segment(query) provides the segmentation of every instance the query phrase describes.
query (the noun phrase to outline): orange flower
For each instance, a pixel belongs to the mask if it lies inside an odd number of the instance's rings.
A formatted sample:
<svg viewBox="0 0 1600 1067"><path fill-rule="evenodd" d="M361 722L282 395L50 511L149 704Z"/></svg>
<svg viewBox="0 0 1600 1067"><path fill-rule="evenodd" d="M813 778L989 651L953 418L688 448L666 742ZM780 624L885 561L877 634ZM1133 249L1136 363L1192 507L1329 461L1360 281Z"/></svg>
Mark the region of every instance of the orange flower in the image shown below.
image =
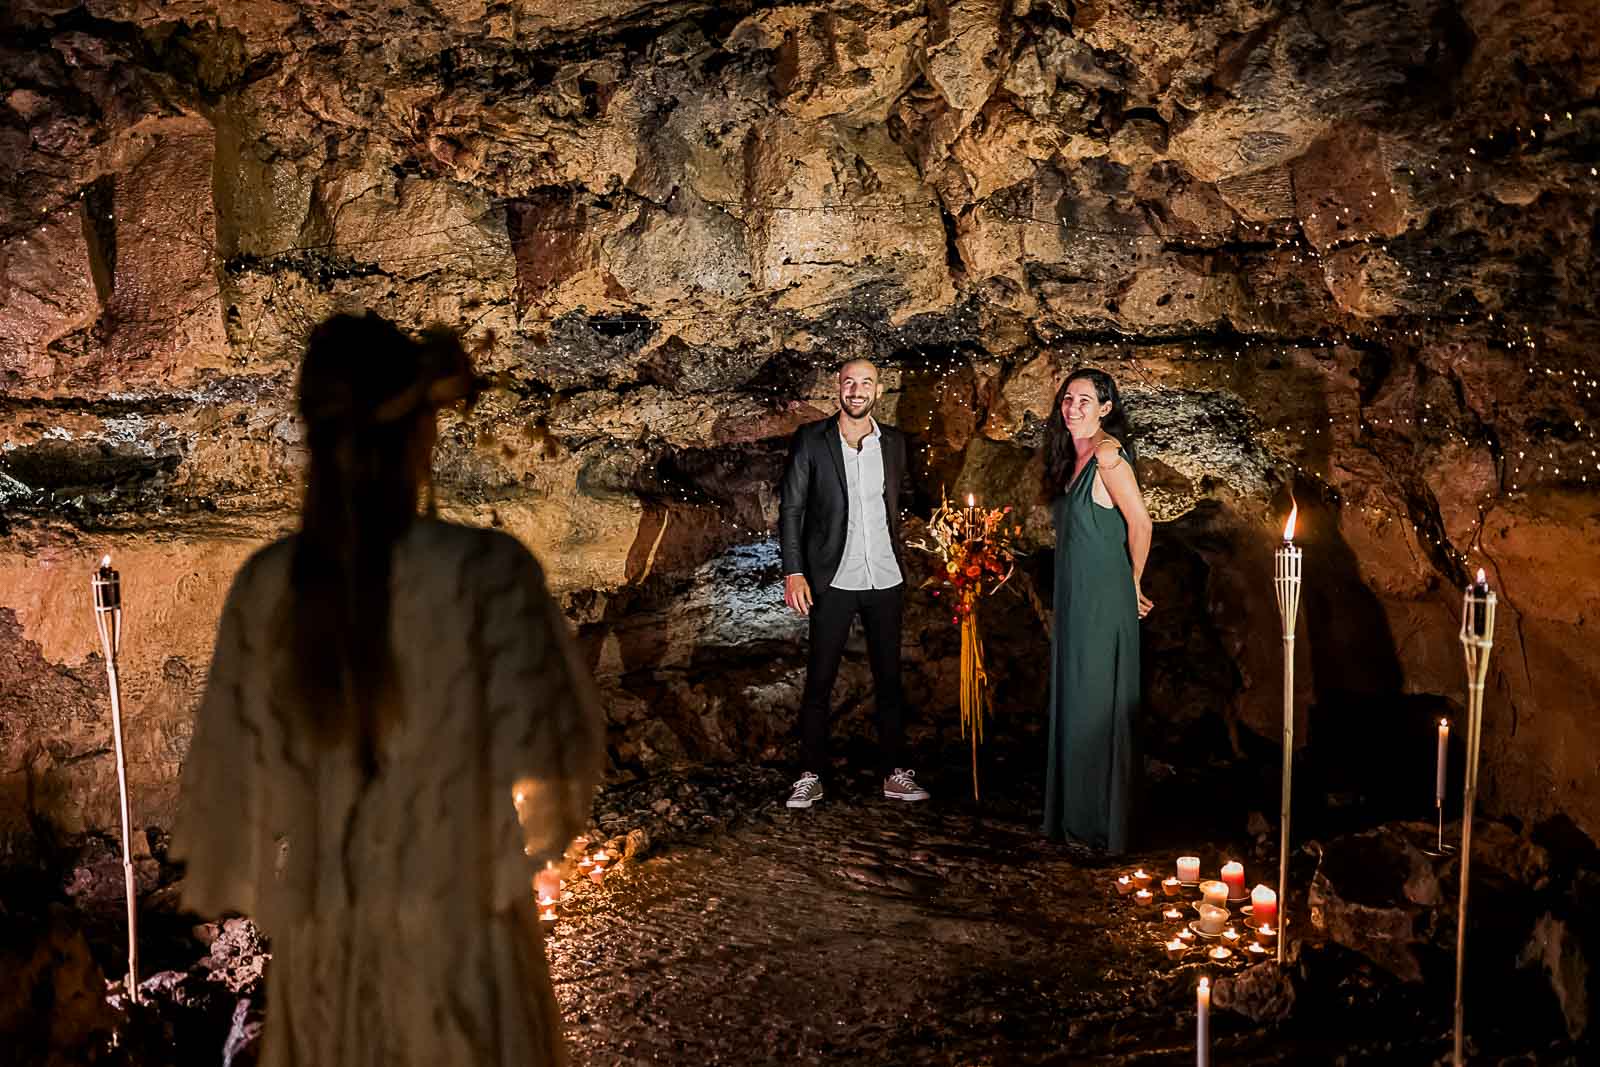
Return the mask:
<svg viewBox="0 0 1600 1067"><path fill-rule="evenodd" d="M964 573L969 577L975 578L981 576L982 572L982 567L978 564L972 564L967 567Z"/></svg>

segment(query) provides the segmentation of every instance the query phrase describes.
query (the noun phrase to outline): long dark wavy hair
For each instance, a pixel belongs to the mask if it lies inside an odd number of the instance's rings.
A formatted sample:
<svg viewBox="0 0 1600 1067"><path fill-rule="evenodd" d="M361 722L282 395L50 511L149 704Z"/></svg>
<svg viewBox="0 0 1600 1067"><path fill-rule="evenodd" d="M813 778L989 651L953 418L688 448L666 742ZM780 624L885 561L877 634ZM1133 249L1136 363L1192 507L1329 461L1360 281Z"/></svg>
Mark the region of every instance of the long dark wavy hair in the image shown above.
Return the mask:
<svg viewBox="0 0 1600 1067"><path fill-rule="evenodd" d="M368 777L377 772L379 740L386 726L400 715L402 709L389 634L392 548L419 514L419 501L432 512L431 460L436 410L449 402L475 400L480 383L456 334L435 327L415 339L381 316L337 314L312 330L299 380L298 408L305 424L308 452L301 528L293 550L286 618L293 657L294 683L316 739L326 746L351 742Z"/></svg>
<svg viewBox="0 0 1600 1067"><path fill-rule="evenodd" d="M1072 371L1059 388L1046 424L1045 439L1045 459L1042 488L1044 499L1048 501L1063 493L1069 486L1076 462L1076 452L1070 432L1061 413L1061 408L1069 386L1075 381L1086 380L1093 384L1099 403L1111 402L1113 409L1100 421L1105 434L1117 439L1132 458L1137 458L1133 435L1119 391L1113 378L1104 371L1089 367L1081 367Z"/></svg>

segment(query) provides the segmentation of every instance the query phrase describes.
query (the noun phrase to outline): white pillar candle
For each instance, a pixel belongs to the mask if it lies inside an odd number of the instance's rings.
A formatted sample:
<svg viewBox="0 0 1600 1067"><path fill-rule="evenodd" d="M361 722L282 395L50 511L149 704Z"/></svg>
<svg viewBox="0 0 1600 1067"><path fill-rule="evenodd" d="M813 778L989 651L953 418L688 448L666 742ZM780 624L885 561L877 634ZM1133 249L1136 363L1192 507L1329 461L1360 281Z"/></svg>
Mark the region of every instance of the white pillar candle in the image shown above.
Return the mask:
<svg viewBox="0 0 1600 1067"><path fill-rule="evenodd" d="M1218 880L1207 880L1200 883L1200 887L1205 903L1218 907L1225 907L1229 894L1229 888L1226 883Z"/></svg>
<svg viewBox="0 0 1600 1067"><path fill-rule="evenodd" d="M1202 977L1197 988L1197 1035L1196 1039L1197 1067L1209 1067L1209 1032L1210 982L1208 977Z"/></svg>
<svg viewBox="0 0 1600 1067"><path fill-rule="evenodd" d="M1180 882L1194 883L1199 881L1200 873L1200 859L1195 856L1180 856L1177 861L1177 877Z"/></svg>

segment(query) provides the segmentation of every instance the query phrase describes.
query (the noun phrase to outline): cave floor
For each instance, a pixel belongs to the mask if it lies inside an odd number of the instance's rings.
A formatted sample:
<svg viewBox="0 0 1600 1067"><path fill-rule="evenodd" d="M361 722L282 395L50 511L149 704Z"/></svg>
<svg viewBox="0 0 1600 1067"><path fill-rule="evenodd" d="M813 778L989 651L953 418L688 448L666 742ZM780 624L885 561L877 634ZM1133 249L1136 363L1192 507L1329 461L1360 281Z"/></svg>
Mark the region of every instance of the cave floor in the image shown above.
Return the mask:
<svg viewBox="0 0 1600 1067"><path fill-rule="evenodd" d="M808 811L788 811L781 787L738 822L621 866L598 888L584 881L566 899L548 946L574 1063L1139 1064L1193 1062L1194 990L1199 975L1226 971L1197 961L1168 962L1161 947L1171 923L1145 919L1111 887L1116 874L1137 864L1166 873L1177 850L1135 854L1115 863L1043 839L1020 805L1000 800L998 812L978 812L955 773L930 803L911 804L879 798L876 777L862 775L831 785L828 800ZM1400 987L1339 950L1308 947L1301 961L1300 1000L1288 1022L1262 1025L1230 1012L1212 1012L1215 1063L1430 1063L1449 1053L1450 988Z"/></svg>

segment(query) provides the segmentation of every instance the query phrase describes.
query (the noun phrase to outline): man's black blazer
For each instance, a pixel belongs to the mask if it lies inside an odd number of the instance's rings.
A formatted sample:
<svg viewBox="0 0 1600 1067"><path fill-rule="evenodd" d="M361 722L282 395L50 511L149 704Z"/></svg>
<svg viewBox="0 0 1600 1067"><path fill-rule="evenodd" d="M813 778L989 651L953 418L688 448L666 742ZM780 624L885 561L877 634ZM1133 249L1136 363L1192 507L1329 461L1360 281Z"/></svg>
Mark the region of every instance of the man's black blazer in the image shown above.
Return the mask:
<svg viewBox="0 0 1600 1067"><path fill-rule="evenodd" d="M830 586L842 560L846 537L848 513L847 480L838 415L801 426L794 435L781 487L779 532L784 574L804 573L815 597ZM884 498L891 544L905 580L909 583L911 575L905 564L901 535L901 508L911 505L913 491L906 434L879 421L884 469Z"/></svg>

